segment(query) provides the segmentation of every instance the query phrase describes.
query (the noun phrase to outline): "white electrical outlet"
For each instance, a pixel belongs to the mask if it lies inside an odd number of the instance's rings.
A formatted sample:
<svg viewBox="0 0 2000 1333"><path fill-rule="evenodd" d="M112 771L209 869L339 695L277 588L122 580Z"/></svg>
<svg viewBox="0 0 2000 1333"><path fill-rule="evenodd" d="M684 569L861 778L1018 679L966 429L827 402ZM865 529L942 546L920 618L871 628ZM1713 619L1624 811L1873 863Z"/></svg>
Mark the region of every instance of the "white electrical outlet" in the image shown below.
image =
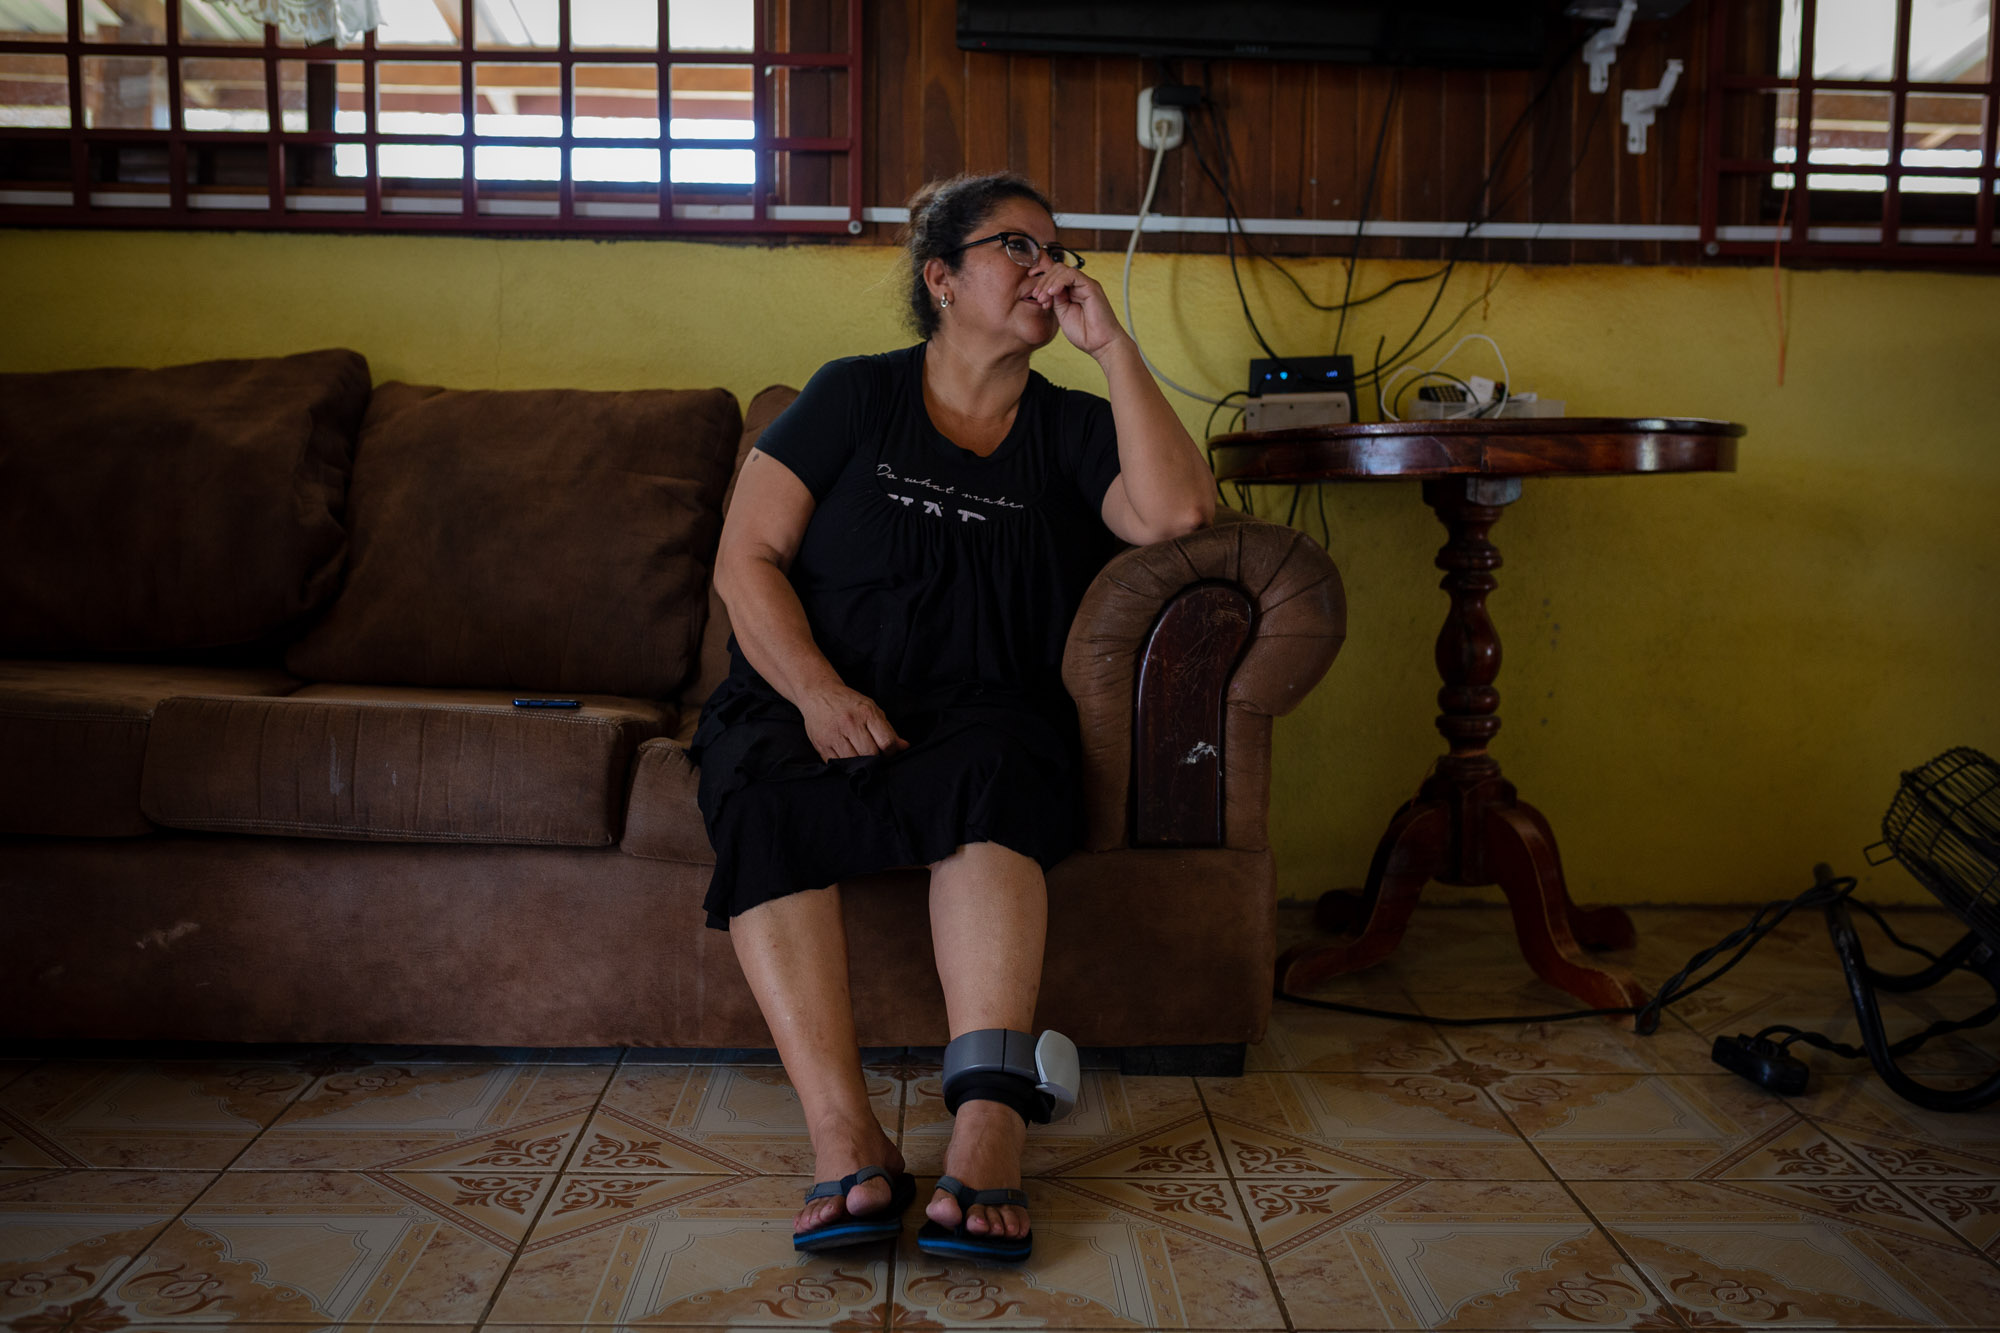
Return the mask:
<svg viewBox="0 0 2000 1333"><path fill-rule="evenodd" d="M1154 106L1154 89L1149 87L1138 94L1138 139L1141 147L1150 150L1160 148L1173 149L1183 142L1185 130L1185 113L1181 107Z"/></svg>

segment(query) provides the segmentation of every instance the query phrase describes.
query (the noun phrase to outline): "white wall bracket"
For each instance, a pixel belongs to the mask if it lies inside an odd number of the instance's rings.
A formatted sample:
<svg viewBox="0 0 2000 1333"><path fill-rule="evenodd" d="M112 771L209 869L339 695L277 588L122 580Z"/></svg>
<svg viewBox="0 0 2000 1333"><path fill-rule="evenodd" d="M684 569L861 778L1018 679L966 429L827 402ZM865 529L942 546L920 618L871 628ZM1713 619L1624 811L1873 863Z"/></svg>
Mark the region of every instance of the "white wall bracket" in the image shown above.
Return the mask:
<svg viewBox="0 0 2000 1333"><path fill-rule="evenodd" d="M1592 34L1585 44L1583 57L1590 71L1589 88L1592 93L1602 94L1608 90L1610 68L1616 58L1617 49L1626 39L1637 8L1637 0L1623 0L1617 18L1611 25Z"/></svg>
<svg viewBox="0 0 2000 1333"><path fill-rule="evenodd" d="M1647 130L1654 122L1657 111L1666 105L1683 71L1683 61L1677 58L1668 60L1662 81L1657 88L1644 90L1625 90L1622 99L1622 118L1627 128L1626 149L1631 154L1643 154L1646 150Z"/></svg>

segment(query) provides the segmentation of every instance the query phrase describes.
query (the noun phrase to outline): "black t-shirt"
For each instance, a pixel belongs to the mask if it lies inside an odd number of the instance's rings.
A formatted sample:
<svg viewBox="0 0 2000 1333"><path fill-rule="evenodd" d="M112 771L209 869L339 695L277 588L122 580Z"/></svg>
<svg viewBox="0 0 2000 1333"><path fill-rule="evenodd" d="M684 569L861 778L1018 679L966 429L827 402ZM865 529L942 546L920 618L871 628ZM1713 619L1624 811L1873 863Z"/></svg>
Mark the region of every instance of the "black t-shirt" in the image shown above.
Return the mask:
<svg viewBox="0 0 2000 1333"><path fill-rule="evenodd" d="M923 400L922 373L925 343L899 351L833 361L816 373L796 401L768 427L757 447L797 474L817 502L790 573L817 644L848 685L876 700L891 715L971 704L1024 705L1053 720L1070 709L1059 678L1069 626L1088 583L1118 543L1101 522L1101 503L1119 468L1111 406L1096 395L1060 388L1032 371L1008 437L986 458L960 449L933 426ZM731 639L732 674L710 700L702 731L785 704L749 665Z"/></svg>

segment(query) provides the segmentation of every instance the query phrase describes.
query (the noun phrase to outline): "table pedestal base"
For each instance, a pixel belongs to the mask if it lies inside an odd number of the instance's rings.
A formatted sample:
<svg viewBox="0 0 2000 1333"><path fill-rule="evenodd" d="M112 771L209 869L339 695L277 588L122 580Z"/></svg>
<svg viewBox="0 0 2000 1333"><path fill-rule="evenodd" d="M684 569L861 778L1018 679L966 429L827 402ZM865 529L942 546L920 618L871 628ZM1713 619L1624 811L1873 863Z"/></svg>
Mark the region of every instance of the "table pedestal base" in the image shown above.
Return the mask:
<svg viewBox="0 0 2000 1333"><path fill-rule="evenodd" d="M1554 835L1540 812L1516 798L1511 784L1496 776L1480 787L1444 792L1439 777L1431 778L1420 795L1397 812L1378 846L1363 893L1333 891L1322 896L1315 911L1316 924L1341 938L1295 946L1279 958L1278 979L1282 989L1297 992L1331 976L1360 970L1385 960L1397 948L1420 894L1432 880L1466 888L1496 883L1506 895L1521 952L1535 974L1593 1009L1642 1005L1648 997L1626 969L1590 959L1585 951L1632 947L1637 935L1628 914L1616 907L1583 908L1568 897ZM1484 869L1458 864L1470 849Z"/></svg>
<svg viewBox="0 0 2000 1333"><path fill-rule="evenodd" d="M1500 727L1495 681L1500 666L1500 643L1485 603L1502 560L1487 534L1520 490L1519 480L1464 477L1425 482L1424 497L1447 528L1449 539L1437 558L1452 607L1437 641L1436 660L1443 683L1437 727L1451 745L1415 798L1397 811L1377 849L1363 894L1330 893L1319 901L1318 921L1343 938L1293 947L1278 960L1279 988L1296 991L1330 976L1372 966L1394 952L1422 889L1432 880L1467 887L1497 884L1506 894L1522 954L1538 976L1595 1009L1640 1005L1648 998L1629 971L1589 959L1584 950L1630 947L1637 939L1630 918L1616 907L1582 909L1569 898L1553 833L1543 815L1519 798L1486 747Z"/></svg>

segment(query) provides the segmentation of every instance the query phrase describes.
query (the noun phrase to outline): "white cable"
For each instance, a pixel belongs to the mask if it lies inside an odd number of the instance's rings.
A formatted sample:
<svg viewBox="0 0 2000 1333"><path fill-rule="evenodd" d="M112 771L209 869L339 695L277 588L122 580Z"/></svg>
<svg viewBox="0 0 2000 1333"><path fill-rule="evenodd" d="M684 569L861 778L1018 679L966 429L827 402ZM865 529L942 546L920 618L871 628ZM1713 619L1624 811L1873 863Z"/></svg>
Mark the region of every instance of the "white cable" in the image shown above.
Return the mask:
<svg viewBox="0 0 2000 1333"><path fill-rule="evenodd" d="M1141 231L1155 193L1165 152L1165 136L1155 129L1156 151L1143 201L1139 209L1125 255L1123 281L1123 300L1126 328L1141 356L1142 362L1153 376L1165 385L1201 402L1218 405L1223 401L1187 388L1171 379L1149 360L1139 342L1131 306L1131 269Z"/></svg>
<svg viewBox="0 0 2000 1333"><path fill-rule="evenodd" d="M1404 420L1394 412L1395 396L1387 392L1387 386L1392 385L1401 375L1411 373L1415 368L1405 366L1391 374L1384 382L1385 395L1382 400L1380 419L1384 421L1397 421ZM1414 371L1411 385L1420 385L1422 381L1432 378L1447 380L1464 388L1466 383L1456 376L1434 369ZM1482 404L1476 399L1468 397L1461 410L1454 412L1447 409L1442 419L1448 420L1465 419L1479 415Z"/></svg>
<svg viewBox="0 0 2000 1333"><path fill-rule="evenodd" d="M1394 398L1387 390L1402 374L1411 373L1421 378L1437 373L1466 342L1475 339L1486 342L1493 351L1501 371L1500 384L1510 384L1511 377L1507 364L1498 344L1489 335L1473 332L1462 336L1451 347L1429 367L1421 371L1407 365L1399 368L1383 381L1378 391L1381 395L1381 415L1384 420L1401 420L1393 411ZM1479 415L1476 402L1474 408L1465 415Z"/></svg>

